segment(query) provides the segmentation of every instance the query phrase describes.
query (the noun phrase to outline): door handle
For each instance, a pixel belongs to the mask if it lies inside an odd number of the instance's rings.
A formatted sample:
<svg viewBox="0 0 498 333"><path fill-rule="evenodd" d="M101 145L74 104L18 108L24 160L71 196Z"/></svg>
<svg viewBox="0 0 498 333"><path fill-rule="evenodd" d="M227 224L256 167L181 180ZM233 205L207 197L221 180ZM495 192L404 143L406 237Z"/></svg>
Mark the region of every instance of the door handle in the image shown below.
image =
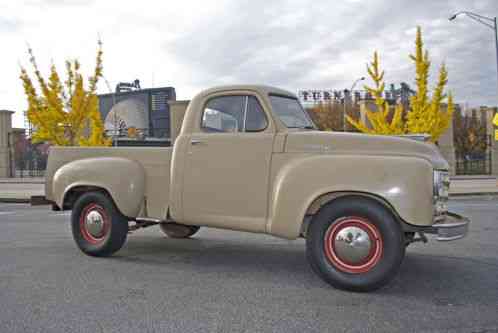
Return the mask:
<svg viewBox="0 0 498 333"><path fill-rule="evenodd" d="M191 145L198 145L205 144L205 142L199 139L191 139Z"/></svg>

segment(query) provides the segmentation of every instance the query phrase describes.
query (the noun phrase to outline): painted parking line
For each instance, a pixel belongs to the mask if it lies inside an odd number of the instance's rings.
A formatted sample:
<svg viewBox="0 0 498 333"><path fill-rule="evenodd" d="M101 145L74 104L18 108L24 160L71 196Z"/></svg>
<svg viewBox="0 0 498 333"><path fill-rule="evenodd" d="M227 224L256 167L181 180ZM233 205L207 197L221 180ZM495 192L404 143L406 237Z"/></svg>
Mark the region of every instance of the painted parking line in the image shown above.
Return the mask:
<svg viewBox="0 0 498 333"><path fill-rule="evenodd" d="M51 216L69 216L71 213L71 211L67 211L69 212L55 213L49 215Z"/></svg>
<svg viewBox="0 0 498 333"><path fill-rule="evenodd" d="M5 211L0 211L0 216L9 216L9 218L15 218L20 217L33 216L38 215L43 217L60 216L67 216L72 212L68 211L69 212L50 213L50 211L44 210L39 210L29 209L31 210L27 210Z"/></svg>
<svg viewBox="0 0 498 333"><path fill-rule="evenodd" d="M449 205L450 207L455 206L455 207L472 208L491 208L496 209L498 205L498 203L494 202L495 203L483 204L477 204L479 203L474 204L464 203L457 203L459 204L454 203L450 203Z"/></svg>

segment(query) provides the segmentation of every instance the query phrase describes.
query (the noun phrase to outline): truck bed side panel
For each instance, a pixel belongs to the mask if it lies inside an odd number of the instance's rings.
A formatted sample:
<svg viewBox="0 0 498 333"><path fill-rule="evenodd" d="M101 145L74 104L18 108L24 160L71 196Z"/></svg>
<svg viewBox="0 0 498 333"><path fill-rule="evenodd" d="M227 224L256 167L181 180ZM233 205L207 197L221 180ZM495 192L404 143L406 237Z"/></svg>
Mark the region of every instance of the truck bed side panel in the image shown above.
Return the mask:
<svg viewBox="0 0 498 333"><path fill-rule="evenodd" d="M111 157L119 157L129 159L137 162L142 165L145 171L145 199L146 205L144 204L139 215L145 217L165 219L169 205L170 171L172 148L126 147L53 147L50 152L48 165L46 175L46 181L45 190L47 199L54 200L53 185L53 177L56 171L62 166L70 162L88 158ZM120 182L125 182L129 181L126 174L120 173L120 170L116 170L112 175L107 175L107 177L118 177ZM91 170L96 173L100 170Z"/></svg>

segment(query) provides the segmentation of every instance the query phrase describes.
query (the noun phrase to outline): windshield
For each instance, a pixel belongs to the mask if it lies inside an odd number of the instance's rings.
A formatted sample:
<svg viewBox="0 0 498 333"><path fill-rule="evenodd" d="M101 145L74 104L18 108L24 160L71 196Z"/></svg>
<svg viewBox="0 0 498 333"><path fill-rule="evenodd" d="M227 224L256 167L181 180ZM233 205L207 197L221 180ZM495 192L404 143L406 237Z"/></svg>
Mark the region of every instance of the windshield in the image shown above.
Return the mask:
<svg viewBox="0 0 498 333"><path fill-rule="evenodd" d="M315 129L315 127L309 116L303 108L297 99L291 97L287 97L275 95L270 95L269 97L272 105L272 109L282 122L289 128L296 128Z"/></svg>

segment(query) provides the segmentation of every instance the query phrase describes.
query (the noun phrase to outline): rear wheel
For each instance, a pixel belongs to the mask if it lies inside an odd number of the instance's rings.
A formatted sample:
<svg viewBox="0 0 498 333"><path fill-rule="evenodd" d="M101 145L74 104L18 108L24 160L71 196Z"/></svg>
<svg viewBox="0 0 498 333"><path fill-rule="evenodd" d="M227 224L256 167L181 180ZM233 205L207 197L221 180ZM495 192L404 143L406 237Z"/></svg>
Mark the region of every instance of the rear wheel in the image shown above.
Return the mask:
<svg viewBox="0 0 498 333"><path fill-rule="evenodd" d="M200 228L199 226L193 226L185 225L174 223L163 223L159 225L162 232L171 238L188 238L195 234Z"/></svg>
<svg viewBox="0 0 498 333"><path fill-rule="evenodd" d="M314 271L327 282L337 288L355 291L371 291L379 288L386 284L395 276L404 257L405 249L403 234L399 223L389 211L380 204L368 199L357 197L344 197L336 200L320 209L311 222L308 229L306 242L307 248L307 256Z"/></svg>
<svg viewBox="0 0 498 333"><path fill-rule="evenodd" d="M73 238L80 249L86 254L92 256L99 256L103 257L111 255L120 249L126 241L128 230L128 219L121 214L108 196L100 192L90 192L82 195L76 202L73 207L71 219Z"/></svg>

